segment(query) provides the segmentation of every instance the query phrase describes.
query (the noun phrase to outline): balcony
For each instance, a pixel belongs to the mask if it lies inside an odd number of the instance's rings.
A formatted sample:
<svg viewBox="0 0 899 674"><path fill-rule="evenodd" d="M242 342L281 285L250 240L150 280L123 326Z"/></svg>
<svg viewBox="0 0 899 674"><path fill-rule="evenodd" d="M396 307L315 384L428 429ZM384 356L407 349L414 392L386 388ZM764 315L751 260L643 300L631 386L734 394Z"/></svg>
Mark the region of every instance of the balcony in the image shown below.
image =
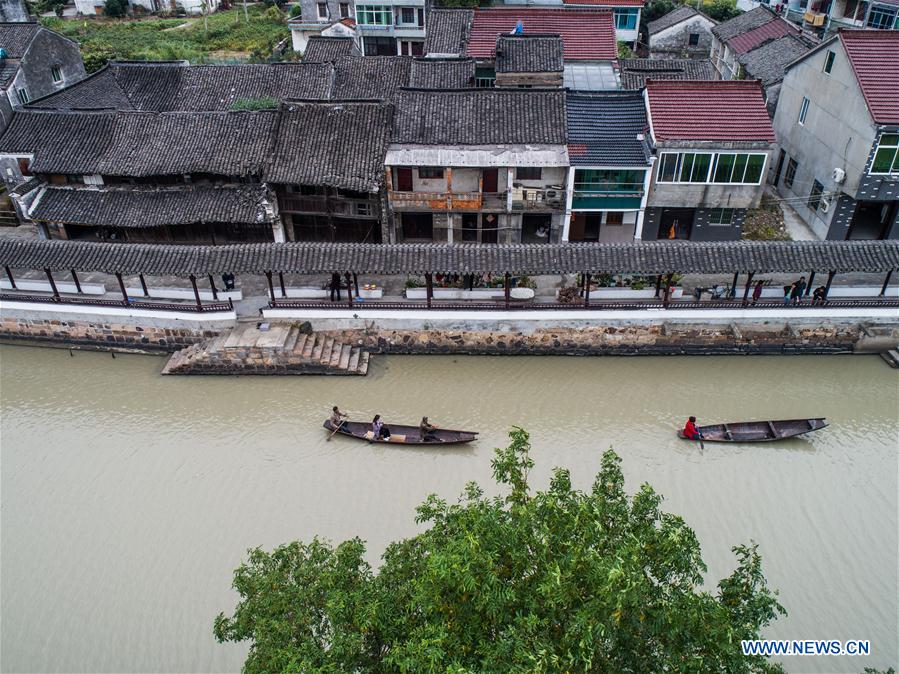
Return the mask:
<svg viewBox="0 0 899 674"><path fill-rule="evenodd" d="M512 194L512 211L544 211L564 208L565 202L565 189L559 186L550 188L525 188L513 187Z"/></svg>
<svg viewBox="0 0 899 674"><path fill-rule="evenodd" d="M279 201L279 210L286 213L329 214L344 217L373 218L378 217L377 199L355 199L340 197L331 197L319 195L293 195L289 196L282 196Z"/></svg>
<svg viewBox="0 0 899 674"><path fill-rule="evenodd" d="M389 198L392 207L397 210L465 211L494 210L506 210L506 192L435 192L413 191L390 191Z"/></svg>
<svg viewBox="0 0 899 674"><path fill-rule="evenodd" d="M576 183L573 197L572 210L585 209L595 210L612 209L640 209L643 193L643 183Z"/></svg>

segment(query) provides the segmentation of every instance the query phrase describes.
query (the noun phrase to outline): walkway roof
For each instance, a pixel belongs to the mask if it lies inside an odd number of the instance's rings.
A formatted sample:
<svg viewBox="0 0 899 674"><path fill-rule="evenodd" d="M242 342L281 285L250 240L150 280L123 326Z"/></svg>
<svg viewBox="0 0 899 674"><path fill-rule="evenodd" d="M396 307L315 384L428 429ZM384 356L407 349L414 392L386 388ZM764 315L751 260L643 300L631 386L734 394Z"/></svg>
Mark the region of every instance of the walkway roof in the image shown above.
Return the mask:
<svg viewBox="0 0 899 674"><path fill-rule="evenodd" d="M70 241L0 240L0 264L15 269L38 269L92 271L112 273L185 276L224 273L261 273L267 271L316 274L336 272L352 272L368 274L477 273L510 271L517 274L601 273L680 273L787 272L883 272L899 270L899 241L676 243L666 241L616 244L575 243L563 244L467 245L427 244L347 244L281 243L210 246L158 245Z"/></svg>

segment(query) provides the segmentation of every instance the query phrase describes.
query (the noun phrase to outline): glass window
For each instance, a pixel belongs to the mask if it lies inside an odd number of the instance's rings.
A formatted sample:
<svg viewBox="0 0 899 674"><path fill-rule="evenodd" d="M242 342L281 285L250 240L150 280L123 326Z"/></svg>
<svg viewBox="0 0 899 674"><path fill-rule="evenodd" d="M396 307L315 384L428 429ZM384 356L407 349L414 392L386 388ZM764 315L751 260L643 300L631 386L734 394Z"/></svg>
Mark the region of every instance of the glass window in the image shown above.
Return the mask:
<svg viewBox="0 0 899 674"><path fill-rule="evenodd" d="M26 89L24 88L17 89L17 94L19 99L22 104L27 104L30 100Z"/></svg>
<svg viewBox="0 0 899 674"><path fill-rule="evenodd" d="M899 134L883 134L880 139L871 168L870 173L875 174L880 174L899 173Z"/></svg>
<svg viewBox="0 0 899 674"><path fill-rule="evenodd" d="M748 156L746 171L743 182L747 184L756 184L760 182L762 176L762 172L765 164L765 155L755 154Z"/></svg>
<svg viewBox="0 0 899 674"><path fill-rule="evenodd" d="M624 213L619 211L606 212L606 216L605 225L623 225L623 219Z"/></svg>
<svg viewBox="0 0 899 674"><path fill-rule="evenodd" d="M727 209L720 208L716 209L710 209L709 224L714 225L732 225L733 221L734 209Z"/></svg>
<svg viewBox="0 0 899 674"><path fill-rule="evenodd" d="M408 25L412 25L416 24L416 15L415 8L405 7L400 8L400 14L399 19L401 24Z"/></svg>
<svg viewBox="0 0 899 674"><path fill-rule="evenodd" d="M717 183L727 183L731 182L731 178L733 173L733 169L736 156L735 154L719 154L716 165L713 181Z"/></svg>
<svg viewBox="0 0 899 674"><path fill-rule="evenodd" d="M799 124L804 124L806 119L807 114L810 102L808 98L804 97L802 101L798 120Z"/></svg>
<svg viewBox="0 0 899 674"><path fill-rule="evenodd" d="M814 210L817 210L821 204L823 192L823 184L814 179L813 184L808 201L808 206Z"/></svg>
<svg viewBox="0 0 899 674"><path fill-rule="evenodd" d="M792 188L797 170L798 164L795 159L790 159L787 166L784 177L784 183L788 188Z"/></svg>
<svg viewBox="0 0 899 674"><path fill-rule="evenodd" d="M897 15L897 11L885 8L881 6L873 6L869 12L867 26L871 28L882 29L889 29L893 28Z"/></svg>
<svg viewBox="0 0 899 674"><path fill-rule="evenodd" d="M388 6L370 5L357 5L356 18L357 22L362 25L374 25L389 26L393 24L393 13L392 8Z"/></svg>
<svg viewBox="0 0 899 674"><path fill-rule="evenodd" d="M616 8L614 11L616 29L623 30L631 30L636 29L639 10L636 8L628 7L630 8Z"/></svg>
<svg viewBox="0 0 899 674"><path fill-rule="evenodd" d="M328 9L326 3L318 3L317 6L318 18L324 20L328 20Z"/></svg>
<svg viewBox="0 0 899 674"><path fill-rule="evenodd" d="M681 178L683 182L703 183L708 182L709 176L709 171L713 155L696 153L692 155L693 158L689 178L686 171L686 157L689 155L685 155L685 163Z"/></svg>
<svg viewBox="0 0 899 674"><path fill-rule="evenodd" d="M340 3L339 6L340 14L341 18L350 18L350 7L349 3Z"/></svg>
<svg viewBox="0 0 899 674"><path fill-rule="evenodd" d="M515 178L518 180L540 180L542 176L542 169L539 167L516 167Z"/></svg>
<svg viewBox="0 0 899 674"><path fill-rule="evenodd" d="M51 75L53 83L58 83L62 82L62 75L61 70L59 66L53 66L51 69Z"/></svg>
<svg viewBox="0 0 899 674"><path fill-rule="evenodd" d="M699 43L700 33L690 33L688 38L688 42L689 46L697 46Z"/></svg>
<svg viewBox="0 0 899 674"><path fill-rule="evenodd" d="M444 176L444 169L437 167L420 167L418 170L418 177L421 179L442 179Z"/></svg>
<svg viewBox="0 0 899 674"><path fill-rule="evenodd" d="M826 73L831 73L835 58L835 52L831 51L828 51L825 60L823 71Z"/></svg>
<svg viewBox="0 0 899 674"><path fill-rule="evenodd" d="M396 40L391 37L381 37L365 36L363 40L364 56L395 56L397 52Z"/></svg>
<svg viewBox="0 0 899 674"><path fill-rule="evenodd" d="M675 182L677 174L677 166L680 155L676 153L666 153L662 155L661 168L660 166L658 181L661 182Z"/></svg>

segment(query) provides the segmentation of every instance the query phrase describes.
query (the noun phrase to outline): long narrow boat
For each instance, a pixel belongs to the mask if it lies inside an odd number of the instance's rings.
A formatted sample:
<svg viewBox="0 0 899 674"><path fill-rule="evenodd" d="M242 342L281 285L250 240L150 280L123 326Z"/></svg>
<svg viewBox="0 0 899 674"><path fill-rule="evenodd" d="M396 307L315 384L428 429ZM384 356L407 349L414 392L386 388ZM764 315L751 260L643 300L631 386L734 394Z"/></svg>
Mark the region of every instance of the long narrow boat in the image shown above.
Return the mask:
<svg viewBox="0 0 899 674"><path fill-rule="evenodd" d="M702 440L706 442L769 442L797 436L821 429L827 426L825 418L811 418L807 419L755 421L719 424L697 427L703 436ZM678 430L678 437L685 439L684 430Z"/></svg>
<svg viewBox="0 0 899 674"><path fill-rule="evenodd" d="M373 435L371 423L348 421L336 434L380 444L441 446L467 443L477 439L478 432L442 429L436 429L429 440L423 440L418 426L410 426L391 423L384 424L392 431L389 439L376 440ZM330 420L326 420L323 425L326 430L333 432L334 428Z"/></svg>

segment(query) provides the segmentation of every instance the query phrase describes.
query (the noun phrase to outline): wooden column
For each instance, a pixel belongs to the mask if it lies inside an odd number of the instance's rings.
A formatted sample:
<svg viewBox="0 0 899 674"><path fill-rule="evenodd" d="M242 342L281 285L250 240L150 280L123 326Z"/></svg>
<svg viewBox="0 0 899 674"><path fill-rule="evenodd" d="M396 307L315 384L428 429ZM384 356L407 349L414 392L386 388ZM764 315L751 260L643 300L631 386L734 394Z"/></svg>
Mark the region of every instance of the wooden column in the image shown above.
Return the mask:
<svg viewBox="0 0 899 674"><path fill-rule="evenodd" d="M446 191L446 207L448 212L452 210L453 205L452 196L452 188L453 176L452 167L446 167L445 169ZM449 218L449 212L448 215Z"/></svg>
<svg viewBox="0 0 899 674"><path fill-rule="evenodd" d="M44 270L50 284L52 290L54 301L60 301L60 296L56 285L51 272L50 268L45 268Z"/></svg>
<svg viewBox="0 0 899 674"><path fill-rule="evenodd" d="M352 276L353 280L353 283L355 291L357 298L360 294L359 289L358 276L356 272L353 272Z"/></svg>
<svg viewBox="0 0 899 674"><path fill-rule="evenodd" d="M815 272L813 269L810 273L809 279L805 290L804 295L807 296L811 294L812 290L813 283L815 278Z"/></svg>
<svg viewBox="0 0 899 674"><path fill-rule="evenodd" d="M511 290L511 284L510 273L506 272L504 276L504 297L505 307L507 310L510 308Z"/></svg>
<svg viewBox="0 0 899 674"><path fill-rule="evenodd" d="M198 311L202 311L202 305L201 301L198 287L195 275L191 274L189 278L191 282L194 293L197 309Z"/></svg>
<svg viewBox="0 0 899 674"><path fill-rule="evenodd" d="M885 296L886 291L890 282L892 274L892 270L887 272L887 273L879 295L881 297Z"/></svg>
<svg viewBox="0 0 899 674"><path fill-rule="evenodd" d="M353 293L351 279L351 273L346 271L345 277L347 288L347 292L348 304L351 309L353 306Z"/></svg>
<svg viewBox="0 0 899 674"><path fill-rule="evenodd" d="M730 295L731 298L734 298L736 294L736 289L738 281L739 272L735 272L733 278L731 286Z"/></svg>
<svg viewBox="0 0 899 674"><path fill-rule="evenodd" d="M662 276L660 273L657 277L655 287L655 293L654 297L658 299L660 294L661 286Z"/></svg>
<svg viewBox="0 0 899 674"><path fill-rule="evenodd" d="M745 286L742 300L742 304L745 306L748 302L748 298L752 281L754 276L754 272L749 272L747 278Z"/></svg>
<svg viewBox="0 0 899 674"><path fill-rule="evenodd" d="M117 279L121 293L122 293L123 299L124 304L128 305L129 300L125 286L122 277L121 273L117 272L116 271L115 275Z"/></svg>
<svg viewBox="0 0 899 674"><path fill-rule="evenodd" d="M433 292L433 281L432 274L428 273L425 274L426 286L426 296L427 308L431 308L432 304Z"/></svg>
<svg viewBox="0 0 899 674"><path fill-rule="evenodd" d="M584 307L585 309L589 308L590 304L590 292L591 274L587 273L583 274L585 282L584 289Z"/></svg>
<svg viewBox="0 0 899 674"><path fill-rule="evenodd" d="M82 293L82 290L80 282L75 269L71 269L70 271L74 284L75 282L76 289L78 293Z"/></svg>
<svg viewBox="0 0 899 674"><path fill-rule="evenodd" d="M13 276L11 270L9 266L5 266L4 269L12 289L16 289L17 287Z"/></svg>
<svg viewBox="0 0 899 674"><path fill-rule="evenodd" d="M824 293L824 299L827 299L832 282L836 274L835 270L828 273L828 276Z"/></svg>
<svg viewBox="0 0 899 674"><path fill-rule="evenodd" d="M267 279L270 295L272 306L274 306L275 300L275 296L272 278L272 271L266 271L265 274Z"/></svg>
<svg viewBox="0 0 899 674"><path fill-rule="evenodd" d="M143 293L146 297L149 297L149 292L143 273L139 274L139 279Z"/></svg>
<svg viewBox="0 0 899 674"><path fill-rule="evenodd" d="M207 274L211 290L213 295L213 298L216 302L218 299L218 294L217 290L212 274Z"/></svg>
<svg viewBox="0 0 899 674"><path fill-rule="evenodd" d="M670 298L670 286L673 275L674 274L668 273L665 278L665 284L663 298L663 307L668 309Z"/></svg>
<svg viewBox="0 0 899 674"><path fill-rule="evenodd" d="M280 289L282 294L282 298L287 299L285 283L283 272L279 271L278 275L279 277L279 281Z"/></svg>

